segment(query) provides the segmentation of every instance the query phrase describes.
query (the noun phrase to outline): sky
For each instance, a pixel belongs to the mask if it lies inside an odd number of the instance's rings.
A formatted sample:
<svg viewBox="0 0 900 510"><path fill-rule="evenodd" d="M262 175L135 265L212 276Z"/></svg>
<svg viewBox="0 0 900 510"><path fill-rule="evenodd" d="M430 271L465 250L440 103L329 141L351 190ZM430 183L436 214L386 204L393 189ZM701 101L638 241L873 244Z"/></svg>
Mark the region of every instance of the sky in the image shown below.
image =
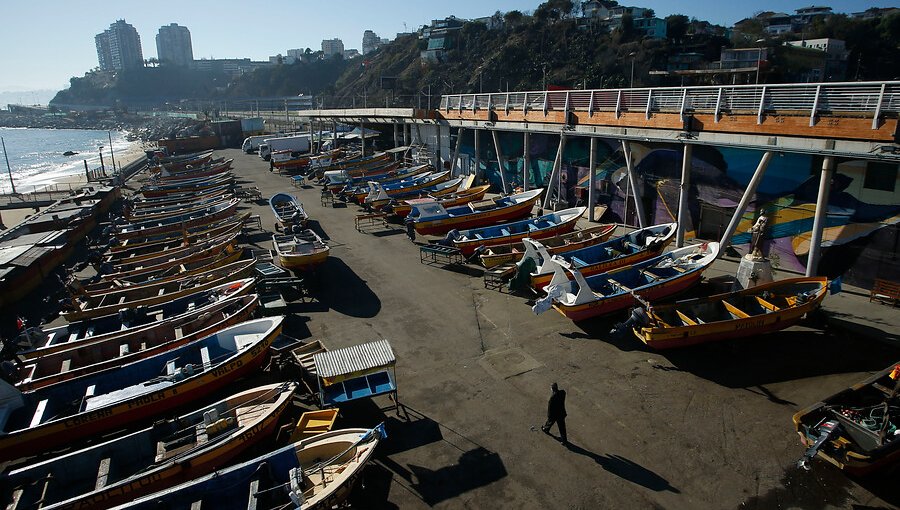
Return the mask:
<svg viewBox="0 0 900 510"><path fill-rule="evenodd" d="M145 60L157 56L155 36L160 26L175 22L191 30L194 58L246 58L261 60L294 48L320 50L322 39L342 38L345 48L361 49L362 33L368 29L392 40L398 32L414 31L431 20L453 15L462 18L475 18L512 10L530 11L540 4L540 0L457 0L453 2L436 2L420 0L332 0L328 1L292 0L239 1L231 0L5 0L0 7L0 49L0 93L67 88L69 77L80 76L98 65L94 36L120 18L136 27L140 36ZM758 0L747 4L726 0L636 0L620 4L652 8L659 17L681 14L727 26L763 10L787 12L814 4L831 6L835 12L859 12L871 7L897 6L898 2L848 0L826 1Z"/></svg>

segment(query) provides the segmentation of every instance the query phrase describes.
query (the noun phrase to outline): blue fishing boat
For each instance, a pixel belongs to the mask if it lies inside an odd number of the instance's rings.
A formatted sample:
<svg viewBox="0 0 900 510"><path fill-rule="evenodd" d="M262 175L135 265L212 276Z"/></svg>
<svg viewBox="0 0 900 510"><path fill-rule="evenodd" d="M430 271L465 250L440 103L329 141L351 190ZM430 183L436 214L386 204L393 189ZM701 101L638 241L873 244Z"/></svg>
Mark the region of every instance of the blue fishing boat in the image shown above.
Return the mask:
<svg viewBox="0 0 900 510"><path fill-rule="evenodd" d="M290 227L296 225L303 227L307 224L308 219L308 215L305 211L302 204L292 195L285 193L277 193L270 198L269 203L277 222L283 227Z"/></svg>
<svg viewBox="0 0 900 510"><path fill-rule="evenodd" d="M453 230L448 234L444 242L449 242L466 256L473 253L479 248L508 243L520 240L526 237L533 238L542 238L570 232L574 229L577 221L583 214L586 209L585 207L575 207L520 221L495 225L460 231Z"/></svg>

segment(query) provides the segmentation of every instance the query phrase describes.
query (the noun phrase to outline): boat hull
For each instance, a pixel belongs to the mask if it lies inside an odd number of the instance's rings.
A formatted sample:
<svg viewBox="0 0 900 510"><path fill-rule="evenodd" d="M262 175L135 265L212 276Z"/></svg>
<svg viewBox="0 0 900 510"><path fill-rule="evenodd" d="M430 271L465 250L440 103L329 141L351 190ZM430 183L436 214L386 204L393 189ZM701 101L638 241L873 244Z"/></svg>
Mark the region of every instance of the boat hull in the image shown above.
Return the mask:
<svg viewBox="0 0 900 510"><path fill-rule="evenodd" d="M530 215L535 203L541 196L537 196L531 200L499 209L473 213L462 216L438 219L422 222L416 221L414 224L416 232L422 235L443 235L454 229L465 229L481 227L511 221L520 220Z"/></svg>
<svg viewBox="0 0 900 510"><path fill-rule="evenodd" d="M654 258L662 254L666 246L665 244L651 250L647 250L606 261L576 268L586 277L599 274ZM553 272L541 274L531 274L532 287L538 290L544 289L552 280L554 274Z"/></svg>
<svg viewBox="0 0 900 510"><path fill-rule="evenodd" d="M615 225L601 225L559 236L565 239L564 244L547 246L546 238L541 242L546 246L550 255L565 253L604 242L609 239L615 229ZM494 245L488 253L481 254L479 258L484 268L490 269L500 265L519 261L524 256L525 248L521 241L505 245ZM580 235L584 239L571 241L568 239L575 239Z"/></svg>
<svg viewBox="0 0 900 510"><path fill-rule="evenodd" d="M486 239L479 239L460 242L454 242L454 246L460 250L464 256L468 256L473 254L478 248L483 246L487 247L520 241L526 237L537 239L541 239L568 233L573 231L576 225L577 217L572 220L549 228L497 237Z"/></svg>

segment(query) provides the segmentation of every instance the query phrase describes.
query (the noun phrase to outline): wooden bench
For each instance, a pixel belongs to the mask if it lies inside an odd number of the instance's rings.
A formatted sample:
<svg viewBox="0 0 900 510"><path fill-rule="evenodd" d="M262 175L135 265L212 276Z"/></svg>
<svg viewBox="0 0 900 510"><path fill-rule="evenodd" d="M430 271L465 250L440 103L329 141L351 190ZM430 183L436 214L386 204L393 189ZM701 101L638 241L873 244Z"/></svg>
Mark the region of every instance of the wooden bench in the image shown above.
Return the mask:
<svg viewBox="0 0 900 510"><path fill-rule="evenodd" d="M900 283L897 283L881 279L875 279L873 287L870 294L870 302L876 300L882 303L889 304L895 307L899 301L900 303Z"/></svg>

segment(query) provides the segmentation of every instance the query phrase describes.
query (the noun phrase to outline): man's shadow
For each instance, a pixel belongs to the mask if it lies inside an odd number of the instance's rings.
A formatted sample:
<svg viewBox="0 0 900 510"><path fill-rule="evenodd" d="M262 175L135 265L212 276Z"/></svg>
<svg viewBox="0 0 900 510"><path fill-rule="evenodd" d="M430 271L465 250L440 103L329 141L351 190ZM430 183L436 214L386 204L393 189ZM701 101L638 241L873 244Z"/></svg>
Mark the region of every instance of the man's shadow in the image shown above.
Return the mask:
<svg viewBox="0 0 900 510"><path fill-rule="evenodd" d="M612 454L602 455L592 452L570 442L564 446L570 451L590 458L607 471L619 477L657 492L667 491L679 494L679 490L669 484L669 482L654 472L632 461L621 456Z"/></svg>

